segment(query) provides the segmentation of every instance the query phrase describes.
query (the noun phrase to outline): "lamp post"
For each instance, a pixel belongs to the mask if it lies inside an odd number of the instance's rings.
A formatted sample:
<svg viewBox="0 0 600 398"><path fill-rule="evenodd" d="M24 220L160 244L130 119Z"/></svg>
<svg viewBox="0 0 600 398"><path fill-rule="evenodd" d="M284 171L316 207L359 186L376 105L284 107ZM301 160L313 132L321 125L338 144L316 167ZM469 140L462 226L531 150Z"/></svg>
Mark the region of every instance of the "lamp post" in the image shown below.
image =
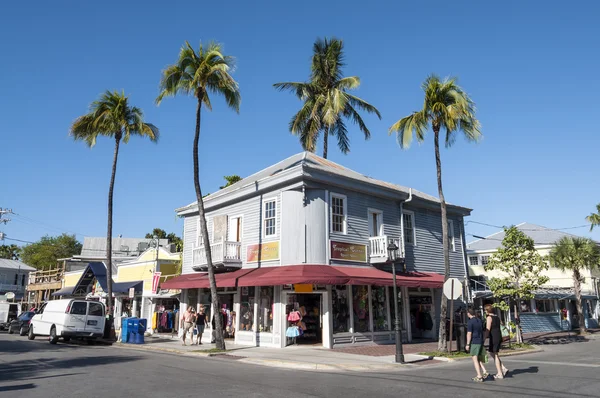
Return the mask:
<svg viewBox="0 0 600 398"><path fill-rule="evenodd" d="M394 303L394 307L395 319L394 323L395 339L396 348L395 361L397 363L405 364L405 360L403 352L402 340L400 327L400 323L398 303L398 297L396 277L396 261L398 257L397 250L398 250L398 246L392 242L390 242L387 249L388 253L388 258L392 264L393 285Z"/></svg>

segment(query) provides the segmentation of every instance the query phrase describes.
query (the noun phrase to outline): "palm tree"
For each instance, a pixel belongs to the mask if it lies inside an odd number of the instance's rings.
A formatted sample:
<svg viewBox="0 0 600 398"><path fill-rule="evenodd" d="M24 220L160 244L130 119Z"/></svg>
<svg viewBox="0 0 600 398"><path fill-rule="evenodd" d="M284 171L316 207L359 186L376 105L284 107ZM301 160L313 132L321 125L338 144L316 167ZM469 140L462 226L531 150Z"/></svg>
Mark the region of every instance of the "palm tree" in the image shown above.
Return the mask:
<svg viewBox="0 0 600 398"><path fill-rule="evenodd" d="M152 142L157 142L159 135L159 131L157 127L149 123L144 122L142 109L128 105L128 98L123 92L107 91L91 104L89 113L76 119L71 126L70 135L77 141L84 141L90 148L94 147L99 136L105 136L115 140L115 144L111 176L109 188L108 201L107 244L106 248L107 264L107 300L108 314L112 315L113 311L112 302L112 229L113 193L120 142L128 143L131 136L136 135L149 138Z"/></svg>
<svg viewBox="0 0 600 398"><path fill-rule="evenodd" d="M343 77L342 69L344 65L343 42L337 38L328 39L317 39L313 46L313 53L310 82L291 82L277 83L273 86L281 91L287 90L293 92L304 103L302 107L291 119L289 126L291 133L299 136L303 149L314 152L319 135L323 131L323 157L328 158L328 139L330 135L337 137L339 149L346 155L350 150L350 145L347 128L344 122L344 118L352 120L363 133L366 139L370 139L370 132L356 109L376 114L381 120L380 112L373 106L361 99L348 93L348 90L358 89L361 80L357 76Z"/></svg>
<svg viewBox="0 0 600 398"><path fill-rule="evenodd" d="M591 224L590 229L591 232L595 226L600 226L600 203L596 205L597 212L596 213L592 213L588 216L586 218L587 221Z"/></svg>
<svg viewBox="0 0 600 398"><path fill-rule="evenodd" d="M203 104L208 110L212 110L209 93L221 94L225 98L227 105L238 113L241 100L238 84L230 74L234 64L233 57L222 55L221 44L211 43L204 47L201 43L197 53L187 41L180 50L179 58L176 63L167 67L162 73L160 85L160 93L156 100L159 105L163 98L180 94L192 95L197 99L196 122L193 150L194 185L197 198L202 238L206 253L209 280L213 305L213 313L217 314L219 310L219 300L215 278L204 206L199 179L198 150L201 120L201 110ZM218 349L225 349L225 345L221 317L215 316L216 342Z"/></svg>
<svg viewBox="0 0 600 398"><path fill-rule="evenodd" d="M549 255L551 265L565 272L568 271L572 272L573 282L577 305L578 318L580 330L585 333L586 329L582 303L582 299L581 284L584 280L581 274L583 270L591 270L600 267L600 249L598 244L587 238L573 237L562 237L552 249Z"/></svg>
<svg viewBox="0 0 600 398"><path fill-rule="evenodd" d="M405 149L410 146L414 134L419 142L425 141L425 133L429 126L433 129L438 190L441 206L442 230L442 237L445 271L445 280L449 279L450 269L447 212L442 183L442 170L439 146L440 132L445 129L445 147L449 147L454 143L457 131L462 131L467 140L476 141L481 137L480 124L475 115L475 107L473 102L470 98L456 82L456 78L448 78L443 80L432 74L422 83L422 88L425 93L425 98L423 108L401 119L389 128L389 134L396 132L398 142L401 148ZM442 351L446 351L446 329L447 301L442 299L441 308L438 349Z"/></svg>

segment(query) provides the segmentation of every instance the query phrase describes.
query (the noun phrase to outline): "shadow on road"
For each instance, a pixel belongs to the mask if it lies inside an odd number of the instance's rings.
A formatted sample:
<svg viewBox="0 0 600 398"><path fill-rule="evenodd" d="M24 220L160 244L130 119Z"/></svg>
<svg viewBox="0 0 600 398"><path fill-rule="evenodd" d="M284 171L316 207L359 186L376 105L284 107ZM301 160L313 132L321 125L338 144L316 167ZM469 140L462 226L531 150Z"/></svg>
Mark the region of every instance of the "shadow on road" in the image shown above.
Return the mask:
<svg viewBox="0 0 600 398"><path fill-rule="evenodd" d="M539 367L535 366L530 366L529 368L519 369L510 370L507 375L506 377L510 378L511 377L515 375L524 374L534 374L539 372Z"/></svg>
<svg viewBox="0 0 600 398"><path fill-rule="evenodd" d="M21 390L32 389L36 387L36 385L32 383L27 383L25 384L16 385L10 386L0 386L0 392L18 391Z"/></svg>

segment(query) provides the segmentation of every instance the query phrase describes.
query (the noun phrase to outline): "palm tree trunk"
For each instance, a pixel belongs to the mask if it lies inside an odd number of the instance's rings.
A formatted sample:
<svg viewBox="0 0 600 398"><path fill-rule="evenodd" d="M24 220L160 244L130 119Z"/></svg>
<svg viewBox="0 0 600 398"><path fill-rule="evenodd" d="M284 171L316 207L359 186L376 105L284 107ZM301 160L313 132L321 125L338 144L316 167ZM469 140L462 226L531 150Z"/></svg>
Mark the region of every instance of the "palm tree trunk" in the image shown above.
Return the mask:
<svg viewBox="0 0 600 398"><path fill-rule="evenodd" d="M329 130L327 126L325 126L324 131L324 141L323 154L323 158L326 159L327 159L328 151L328 139L329 133L328 135Z"/></svg>
<svg viewBox="0 0 600 398"><path fill-rule="evenodd" d="M437 173L438 192L441 204L442 232L442 241L444 260L445 281L450 277L449 245L448 238L448 227L446 203L443 192L442 181L442 170L439 146L439 137L440 127L433 124L436 165ZM438 348L439 351L447 351L447 346L446 335L447 299L442 295L441 299L440 322Z"/></svg>
<svg viewBox="0 0 600 398"><path fill-rule="evenodd" d="M222 316L220 316L220 308L219 299L212 260L212 255L202 194L199 179L199 165L198 150L200 133L201 115L201 108L203 97L203 93L198 94L198 102L196 116L196 123L193 150L194 185L197 199L201 233L206 255L209 281L211 293L213 310L212 312L215 322L215 337L217 349L226 350L223 331Z"/></svg>
<svg viewBox="0 0 600 398"><path fill-rule="evenodd" d="M112 288L112 230L113 208L113 199L114 185L117 165L120 141L122 135L120 131L115 134L115 146L111 177L108 196L108 211L107 234L106 254L107 260L106 266L107 270L107 313L112 316L114 311L113 307Z"/></svg>
<svg viewBox="0 0 600 398"><path fill-rule="evenodd" d="M573 270L574 289L576 298L576 303L578 315L578 321L581 335L587 332L585 324L585 319L583 311L582 299L581 288L581 276L579 271L577 268Z"/></svg>

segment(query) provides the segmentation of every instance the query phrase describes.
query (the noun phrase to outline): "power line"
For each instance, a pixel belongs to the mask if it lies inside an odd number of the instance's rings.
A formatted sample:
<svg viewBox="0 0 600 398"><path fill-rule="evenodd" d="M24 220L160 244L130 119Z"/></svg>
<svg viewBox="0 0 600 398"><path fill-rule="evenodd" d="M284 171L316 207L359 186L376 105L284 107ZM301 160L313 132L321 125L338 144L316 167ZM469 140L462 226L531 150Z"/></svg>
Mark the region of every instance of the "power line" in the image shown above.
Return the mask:
<svg viewBox="0 0 600 398"><path fill-rule="evenodd" d="M589 228L589 224L585 224L583 225L560 228L551 228L543 227L531 229L524 228L526 229L517 228L520 230L523 231L544 231L548 230L553 231L557 231L573 229L577 229L586 227ZM465 226L470 223L491 227L501 229L505 228L507 226L500 226L481 222L470 220L465 223Z"/></svg>
<svg viewBox="0 0 600 398"><path fill-rule="evenodd" d="M54 226L49 224L17 213L12 213L21 219L14 219L24 223L37 224L43 226L47 229L54 230L60 232L68 232L73 233L77 235L85 236L87 235L70 229L69 229L58 226Z"/></svg>
<svg viewBox="0 0 600 398"><path fill-rule="evenodd" d="M8 240L17 241L19 242L33 244L34 242L22 240L11 238L6 237L3 239Z"/></svg>

